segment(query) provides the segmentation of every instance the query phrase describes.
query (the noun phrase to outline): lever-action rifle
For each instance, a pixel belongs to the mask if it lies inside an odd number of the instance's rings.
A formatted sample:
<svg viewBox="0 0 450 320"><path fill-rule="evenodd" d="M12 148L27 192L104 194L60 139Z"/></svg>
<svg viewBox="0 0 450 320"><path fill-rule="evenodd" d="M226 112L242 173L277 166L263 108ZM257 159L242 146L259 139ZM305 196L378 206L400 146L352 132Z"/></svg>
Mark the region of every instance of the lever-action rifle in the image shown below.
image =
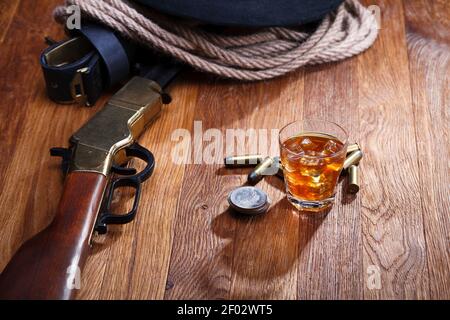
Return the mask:
<svg viewBox="0 0 450 320"><path fill-rule="evenodd" d="M168 64L155 66L147 70L145 77L134 77L89 121L71 137L69 149L55 148L51 150L52 155L60 155L63 159L63 170L67 172L64 189L55 218L49 226L21 246L0 276L0 299L69 299L73 297L76 288L74 284L75 278L80 275L90 250L90 242L94 231L105 234L108 224L121 224L130 222L135 216L138 204L141 184L152 174L155 163L153 155L147 150L135 142L148 124L160 114L163 103L168 103L168 96L163 93L163 88L169 83L179 70L178 66ZM135 189L135 198L132 210L123 216L110 213L110 205L114 189L128 185ZM144 170L138 173L133 169L124 166L132 156L146 161L147 165Z"/></svg>

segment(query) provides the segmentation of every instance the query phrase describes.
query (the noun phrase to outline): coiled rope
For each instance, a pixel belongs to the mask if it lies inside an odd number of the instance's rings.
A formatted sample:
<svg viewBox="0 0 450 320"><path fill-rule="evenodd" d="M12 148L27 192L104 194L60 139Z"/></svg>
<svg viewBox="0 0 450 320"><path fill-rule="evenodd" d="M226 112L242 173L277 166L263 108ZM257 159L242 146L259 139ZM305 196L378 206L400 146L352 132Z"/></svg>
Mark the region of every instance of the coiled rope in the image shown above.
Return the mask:
<svg viewBox="0 0 450 320"><path fill-rule="evenodd" d="M248 81L268 79L282 75L303 66L338 61L359 54L371 46L378 35L378 24L374 15L356 0L347 0L334 12L327 15L313 31L306 32L298 29L277 27L258 29L252 33L241 35L231 35L209 30L200 25L194 25L183 20L158 14L146 8L124 0L66 0L65 5L55 8L54 15L58 22L64 22L68 16L67 6L77 5L84 16L102 23L117 31L123 36L141 44L170 55L198 69L224 77Z"/></svg>

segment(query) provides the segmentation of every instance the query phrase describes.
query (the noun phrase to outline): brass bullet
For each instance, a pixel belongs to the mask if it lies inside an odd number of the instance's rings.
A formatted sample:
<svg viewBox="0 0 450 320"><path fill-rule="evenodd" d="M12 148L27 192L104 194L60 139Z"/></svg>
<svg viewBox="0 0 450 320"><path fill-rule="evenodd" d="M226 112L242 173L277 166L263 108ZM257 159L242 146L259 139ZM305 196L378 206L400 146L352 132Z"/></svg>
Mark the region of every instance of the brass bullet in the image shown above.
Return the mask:
<svg viewBox="0 0 450 320"><path fill-rule="evenodd" d="M225 157L224 162L226 167L238 167L251 166L255 166L262 162L263 160L263 156L258 154L254 155L249 155L235 156Z"/></svg>
<svg viewBox="0 0 450 320"><path fill-rule="evenodd" d="M359 189L360 189L359 184L359 179L358 170L359 170L357 165L351 165L348 169L348 186L347 190L349 193L354 194L358 193Z"/></svg>
<svg viewBox="0 0 450 320"><path fill-rule="evenodd" d="M347 150L347 154L349 154L355 151L361 150L361 149L358 143L354 143L349 145L348 144Z"/></svg>
<svg viewBox="0 0 450 320"><path fill-rule="evenodd" d="M272 172L271 171L275 169L278 170L276 167L274 158L270 157L266 157L248 176L248 182L253 185L257 184L266 175L273 175L277 173L276 171Z"/></svg>
<svg viewBox="0 0 450 320"><path fill-rule="evenodd" d="M357 165L362 158L363 157L363 153L359 150L353 152L349 155L348 155L344 162L343 169L344 167L344 170L348 169L349 167L353 165Z"/></svg>

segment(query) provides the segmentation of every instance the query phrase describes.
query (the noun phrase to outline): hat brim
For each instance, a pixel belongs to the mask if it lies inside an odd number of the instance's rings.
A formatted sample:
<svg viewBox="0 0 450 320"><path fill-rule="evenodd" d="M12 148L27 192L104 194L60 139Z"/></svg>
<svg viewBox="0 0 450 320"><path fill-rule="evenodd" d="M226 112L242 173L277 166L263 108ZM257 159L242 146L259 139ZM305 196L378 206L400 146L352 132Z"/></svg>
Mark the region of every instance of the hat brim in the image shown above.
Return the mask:
<svg viewBox="0 0 450 320"><path fill-rule="evenodd" d="M308 23L322 19L326 14L336 9L344 0L232 0L139 0L135 0L142 4L167 14L198 20L205 23L217 25L230 26L257 27L284 26L292 26Z"/></svg>

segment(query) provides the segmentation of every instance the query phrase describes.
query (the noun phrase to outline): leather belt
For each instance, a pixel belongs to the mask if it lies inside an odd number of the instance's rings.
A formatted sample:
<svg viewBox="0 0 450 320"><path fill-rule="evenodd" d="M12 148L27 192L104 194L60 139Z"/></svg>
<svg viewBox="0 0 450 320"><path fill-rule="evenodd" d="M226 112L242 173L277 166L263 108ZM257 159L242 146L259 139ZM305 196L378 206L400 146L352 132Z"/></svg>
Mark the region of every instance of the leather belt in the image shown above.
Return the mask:
<svg viewBox="0 0 450 320"><path fill-rule="evenodd" d="M60 103L83 103L89 106L94 104L100 96L103 90L121 82L129 77L131 64L135 50L134 46L124 41L108 28L97 24L89 23L83 23L82 29L73 31L71 39L53 44L41 54L40 61L46 83L48 96L54 101Z"/></svg>

